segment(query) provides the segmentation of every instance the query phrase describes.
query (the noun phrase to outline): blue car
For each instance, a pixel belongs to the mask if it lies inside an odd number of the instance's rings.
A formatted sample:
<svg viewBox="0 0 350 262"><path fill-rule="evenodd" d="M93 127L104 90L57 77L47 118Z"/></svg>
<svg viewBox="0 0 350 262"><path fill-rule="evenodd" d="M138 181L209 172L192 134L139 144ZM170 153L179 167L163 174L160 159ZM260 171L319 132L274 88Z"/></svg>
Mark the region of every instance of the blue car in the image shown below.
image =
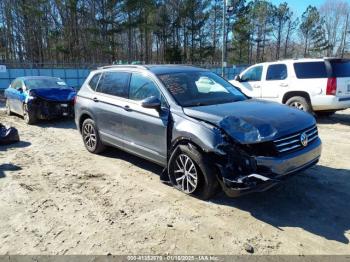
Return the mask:
<svg viewBox="0 0 350 262"><path fill-rule="evenodd" d="M19 115L22 115L27 124L32 124L41 119L51 119L63 116L73 116L74 112L74 102L76 95L76 91L70 87L60 78L43 76L28 76L26 77L22 77L16 78L4 92L6 100L6 110L8 115L15 113Z"/></svg>

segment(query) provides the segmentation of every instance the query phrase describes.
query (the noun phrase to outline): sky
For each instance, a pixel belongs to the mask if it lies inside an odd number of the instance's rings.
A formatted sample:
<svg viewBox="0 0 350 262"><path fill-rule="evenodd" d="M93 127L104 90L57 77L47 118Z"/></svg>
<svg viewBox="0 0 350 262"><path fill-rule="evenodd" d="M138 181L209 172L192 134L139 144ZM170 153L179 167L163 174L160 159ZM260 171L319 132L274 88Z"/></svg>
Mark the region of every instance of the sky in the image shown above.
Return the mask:
<svg viewBox="0 0 350 262"><path fill-rule="evenodd" d="M283 2L287 2L290 7L294 13L298 16L301 16L306 9L308 5L316 6L318 8L326 1L324 0L270 0L273 4L277 5Z"/></svg>

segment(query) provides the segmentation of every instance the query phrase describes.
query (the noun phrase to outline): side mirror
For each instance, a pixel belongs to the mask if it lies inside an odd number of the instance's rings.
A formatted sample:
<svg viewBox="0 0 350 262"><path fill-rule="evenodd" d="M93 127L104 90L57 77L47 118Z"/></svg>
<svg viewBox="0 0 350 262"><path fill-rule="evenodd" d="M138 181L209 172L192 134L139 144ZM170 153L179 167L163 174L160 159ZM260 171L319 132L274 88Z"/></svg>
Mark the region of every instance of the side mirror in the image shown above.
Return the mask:
<svg viewBox="0 0 350 262"><path fill-rule="evenodd" d="M235 81L241 82L241 79L239 75L236 75L234 78Z"/></svg>
<svg viewBox="0 0 350 262"><path fill-rule="evenodd" d="M141 104L142 106L142 107L146 108L159 110L161 106L161 102L157 97L153 96L149 97L143 100Z"/></svg>

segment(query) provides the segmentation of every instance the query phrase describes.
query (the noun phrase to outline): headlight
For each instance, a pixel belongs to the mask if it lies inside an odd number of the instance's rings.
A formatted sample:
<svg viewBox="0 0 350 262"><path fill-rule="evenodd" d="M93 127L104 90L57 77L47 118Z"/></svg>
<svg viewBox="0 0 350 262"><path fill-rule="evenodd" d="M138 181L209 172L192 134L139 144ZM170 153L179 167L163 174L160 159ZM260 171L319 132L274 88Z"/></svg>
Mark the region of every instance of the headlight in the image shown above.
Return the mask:
<svg viewBox="0 0 350 262"><path fill-rule="evenodd" d="M37 96L34 90L29 90L29 94L28 92L29 96L29 99L35 99Z"/></svg>

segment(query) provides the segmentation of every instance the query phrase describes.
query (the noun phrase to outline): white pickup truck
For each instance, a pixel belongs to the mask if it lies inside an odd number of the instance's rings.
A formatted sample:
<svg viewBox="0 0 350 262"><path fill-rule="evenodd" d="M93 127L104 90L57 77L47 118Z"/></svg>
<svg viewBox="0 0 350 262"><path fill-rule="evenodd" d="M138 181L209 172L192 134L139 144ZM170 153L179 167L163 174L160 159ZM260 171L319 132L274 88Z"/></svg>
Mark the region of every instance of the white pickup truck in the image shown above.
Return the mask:
<svg viewBox="0 0 350 262"><path fill-rule="evenodd" d="M350 60L330 58L322 59L296 59L262 63L251 66L246 69L233 80L230 81L233 85L238 87L248 96L277 102L292 106L305 111L311 112L331 114L338 110L342 110L350 107Z"/></svg>

